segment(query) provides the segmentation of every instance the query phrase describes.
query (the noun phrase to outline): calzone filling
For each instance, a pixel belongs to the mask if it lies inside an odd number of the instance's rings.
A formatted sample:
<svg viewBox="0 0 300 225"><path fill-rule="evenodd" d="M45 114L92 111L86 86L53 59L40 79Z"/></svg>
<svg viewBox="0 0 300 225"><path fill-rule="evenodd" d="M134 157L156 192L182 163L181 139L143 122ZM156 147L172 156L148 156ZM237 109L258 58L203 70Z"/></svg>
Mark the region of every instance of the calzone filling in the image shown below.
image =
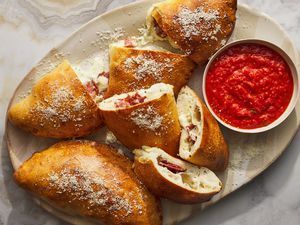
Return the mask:
<svg viewBox="0 0 300 225"><path fill-rule="evenodd" d="M155 19L153 17L153 25L154 31L155 31L157 36L162 37L160 38L165 39L167 36L161 28Z"/></svg>
<svg viewBox="0 0 300 225"><path fill-rule="evenodd" d="M162 167L166 168L171 172L176 174L182 172L186 171L186 169L174 163L169 162L169 161L161 156L158 156L157 159L157 163Z"/></svg>
<svg viewBox="0 0 300 225"><path fill-rule="evenodd" d="M96 79L90 79L90 80L85 82L85 87L89 94L96 100L99 100L95 102L97 102L101 99L99 98L103 99L103 96L107 88L109 76L109 72L100 72Z"/></svg>
<svg viewBox="0 0 300 225"><path fill-rule="evenodd" d="M129 94L127 94L127 97L120 99L119 99L115 102L114 103L116 108L123 108L134 105L139 104L144 102L147 97L145 96L143 96L137 92Z"/></svg>
<svg viewBox="0 0 300 225"><path fill-rule="evenodd" d="M179 94L177 101L177 107L179 114L179 119L182 130L181 132L180 149L180 155L185 158L190 157L193 152L199 147L201 143L202 135L203 123L201 119L201 114L202 112L201 107L194 96L185 91L184 91Z"/></svg>
<svg viewBox="0 0 300 225"><path fill-rule="evenodd" d="M168 84L162 83L158 83L153 85L149 88L147 89L140 89L140 90L113 96L109 98L106 99L99 104L99 107L103 109L113 109L111 110L117 109L124 108L151 101L152 100L160 98L163 95L168 93L172 93L173 95L173 86Z"/></svg>
<svg viewBox="0 0 300 225"><path fill-rule="evenodd" d="M191 190L204 193L207 192L207 193L221 190L221 182L218 178L213 172L208 169L204 167L198 167L191 164L169 156L169 155L159 148L143 146L143 148L134 150L135 157L141 162L151 160L160 174L164 177L180 186L185 188Z"/></svg>

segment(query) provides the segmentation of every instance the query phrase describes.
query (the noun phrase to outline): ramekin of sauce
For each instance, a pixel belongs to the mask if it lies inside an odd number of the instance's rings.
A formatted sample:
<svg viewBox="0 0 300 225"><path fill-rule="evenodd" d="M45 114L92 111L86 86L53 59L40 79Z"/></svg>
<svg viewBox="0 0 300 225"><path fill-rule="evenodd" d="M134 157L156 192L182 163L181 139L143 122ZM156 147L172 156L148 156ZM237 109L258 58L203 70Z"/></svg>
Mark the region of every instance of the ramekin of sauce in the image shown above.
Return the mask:
<svg viewBox="0 0 300 225"><path fill-rule="evenodd" d="M266 131L276 126L286 119L295 107L298 95L298 90L299 84L297 70L294 64L287 54L279 47L271 43L262 40L249 39L232 42L220 49L210 60L205 69L203 79L203 94L206 104L213 115L220 123L229 128L236 131L246 133L256 133Z"/></svg>

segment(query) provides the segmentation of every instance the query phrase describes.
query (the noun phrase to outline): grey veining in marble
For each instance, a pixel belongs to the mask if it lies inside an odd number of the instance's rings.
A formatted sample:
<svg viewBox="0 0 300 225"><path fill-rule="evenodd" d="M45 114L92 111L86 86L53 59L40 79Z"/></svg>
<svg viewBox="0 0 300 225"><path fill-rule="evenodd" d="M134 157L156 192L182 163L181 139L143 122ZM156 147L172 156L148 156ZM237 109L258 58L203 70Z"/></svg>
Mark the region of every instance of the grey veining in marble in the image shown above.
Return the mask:
<svg viewBox="0 0 300 225"><path fill-rule="evenodd" d="M35 204L27 193L16 186L12 179L12 170L4 138L5 113L9 99L17 85L23 77L47 52L80 26L97 15L116 7L132 2L131 0L47 0L43 1L35 0L25 0L21 1L11 0L0 0L0 115L0 142L1 150L0 173L0 225L64 225L65 223L47 213ZM300 224L300 181L299 177L300 165L299 149L300 143L300 134L298 134L285 153L269 168L252 182L227 198L190 219L182 223L182 225L194 225L198 224L213 225L250 225L254 224L269 225L295 225ZM300 51L300 4L299 0L240 0L240 2L248 4L268 14L278 21L287 31ZM14 88L7 88L7 83L13 83Z"/></svg>

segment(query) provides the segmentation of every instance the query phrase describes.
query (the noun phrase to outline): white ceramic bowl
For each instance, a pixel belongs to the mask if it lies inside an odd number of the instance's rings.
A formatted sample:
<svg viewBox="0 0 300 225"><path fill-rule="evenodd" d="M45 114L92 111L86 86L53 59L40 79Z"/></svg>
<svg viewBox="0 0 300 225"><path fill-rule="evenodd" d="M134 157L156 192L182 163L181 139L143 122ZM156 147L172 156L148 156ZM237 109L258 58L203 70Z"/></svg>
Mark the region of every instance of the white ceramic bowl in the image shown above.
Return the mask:
<svg viewBox="0 0 300 225"><path fill-rule="evenodd" d="M298 88L299 90L299 81L296 66L287 54L279 47L271 43L264 40L254 39L245 39L241 40L235 41L226 45L216 52L211 58L206 66L203 77L203 83L202 90L205 102L209 110L216 119L219 122L226 127L230 129L238 132L247 133L257 133L267 131L277 126L285 120L293 110L296 104L298 97L299 93ZM281 116L271 123L266 126L257 128L250 129L246 129L235 127L225 122L215 114L210 105L207 99L206 92L206 80L207 74L211 65L217 57L221 54L226 50L231 47L240 44L257 44L265 46L271 49L280 54L283 59L285 60L291 71L293 80L294 86L292 97L288 106Z"/></svg>

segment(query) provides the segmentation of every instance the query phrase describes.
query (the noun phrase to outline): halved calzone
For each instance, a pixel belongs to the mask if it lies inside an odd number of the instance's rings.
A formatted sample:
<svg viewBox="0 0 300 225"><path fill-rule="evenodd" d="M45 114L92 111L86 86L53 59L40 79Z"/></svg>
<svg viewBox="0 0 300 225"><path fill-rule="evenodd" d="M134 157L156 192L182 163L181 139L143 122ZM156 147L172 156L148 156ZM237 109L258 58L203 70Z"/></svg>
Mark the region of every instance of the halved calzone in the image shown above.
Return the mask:
<svg viewBox="0 0 300 225"><path fill-rule="evenodd" d="M175 158L158 148L152 147L152 148L144 146L143 148L134 150L135 157L134 164L134 170L138 177L152 193L158 196L173 200L177 202L190 204L191 203L196 203L206 201L221 190L222 184L221 182L215 174L207 168L203 167L199 167Z"/></svg>
<svg viewBox="0 0 300 225"><path fill-rule="evenodd" d="M162 225L160 205L156 199L141 183L137 178L132 170L132 162L124 156L118 153L109 146L90 141L67 141L58 143L43 151L36 153L21 166L14 174L15 179L20 186L60 210L71 215L79 215L93 220L96 224L119 225L129 224L136 225L144 224L147 225Z"/></svg>
<svg viewBox="0 0 300 225"><path fill-rule="evenodd" d="M181 89L181 90L178 96L177 102L180 124L182 129L180 141L179 156L184 159L197 165L206 167L212 170L225 170L228 164L229 153L227 144L217 122L208 110L205 105L192 89L186 86Z"/></svg>
<svg viewBox="0 0 300 225"><path fill-rule="evenodd" d="M192 74L194 68L194 64L187 56L176 54L159 49L161 48L156 49L143 47L138 46L134 39L129 39L112 45L110 47L110 73L108 89L105 96L110 97L114 95L137 90L144 88L148 88L155 83L166 83L174 86L174 92L176 96L182 86L186 85ZM126 43L130 40L131 46L126 48Z"/></svg>
<svg viewBox="0 0 300 225"><path fill-rule="evenodd" d="M11 123L37 136L57 138L64 138L84 136L89 134L97 129L102 123L101 114L96 104L85 88L79 80L70 65L67 61L63 61L59 66L49 73L41 78L33 87L30 94L26 98L11 106L8 113L8 117Z"/></svg>
<svg viewBox="0 0 300 225"><path fill-rule="evenodd" d="M164 83L160 83L152 86L148 89L143 89L136 91L114 96L104 100L98 105L101 111L106 125L112 131L119 141L130 149L139 148L144 145L151 146L156 146L163 149L171 155L176 156L178 152L180 133L180 126L178 118L178 114L172 86Z"/></svg>
<svg viewBox="0 0 300 225"><path fill-rule="evenodd" d="M150 34L156 39L169 41L172 46L180 49L194 61L199 64L205 63L211 55L212 55L221 47L225 44L230 37L234 28L236 18L237 0L192 0L188 1L184 0L168 0L155 4L150 10L147 20L147 24Z"/></svg>

